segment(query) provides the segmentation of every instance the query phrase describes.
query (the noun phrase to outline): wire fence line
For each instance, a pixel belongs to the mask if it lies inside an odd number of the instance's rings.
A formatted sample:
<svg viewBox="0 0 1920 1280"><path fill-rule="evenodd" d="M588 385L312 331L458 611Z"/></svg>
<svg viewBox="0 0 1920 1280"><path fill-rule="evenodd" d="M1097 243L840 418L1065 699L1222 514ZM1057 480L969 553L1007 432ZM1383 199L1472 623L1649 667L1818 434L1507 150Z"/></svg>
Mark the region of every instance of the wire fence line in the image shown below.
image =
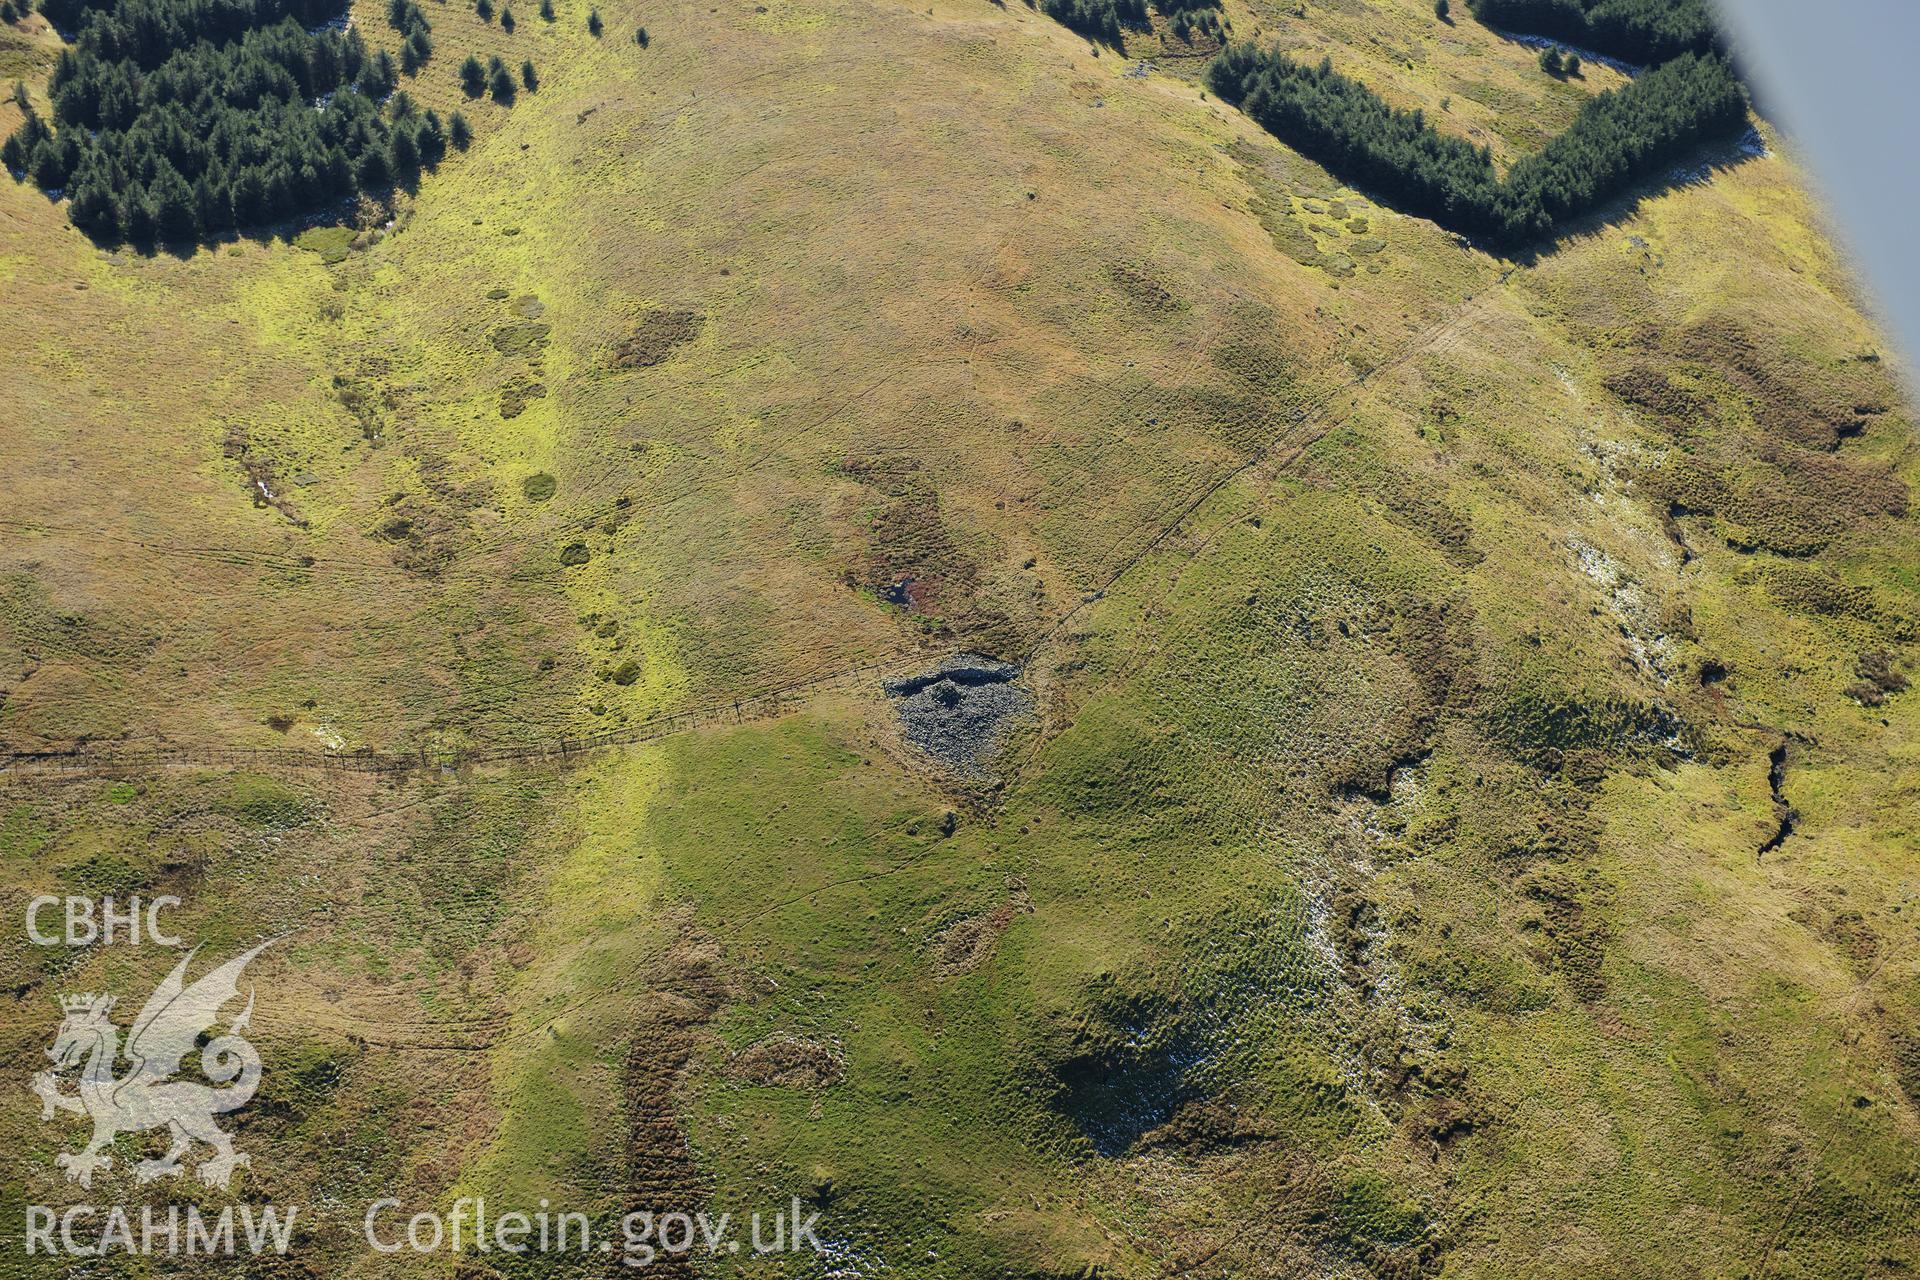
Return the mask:
<svg viewBox="0 0 1920 1280"><path fill-rule="evenodd" d="M774 717L823 689L877 679L921 654L910 651L836 670L730 700L653 716L623 728L516 745L422 749L410 752L385 752L367 748L354 751L310 751L287 748L181 744L133 747L77 745L71 748L0 753L0 782L50 774L103 774L173 766L307 769L346 773L403 774L457 769L477 765L546 760L561 761L606 747L639 744L690 730Z"/></svg>
<svg viewBox="0 0 1920 1280"><path fill-rule="evenodd" d="M774 717L816 691L894 672L912 659L927 660L929 652L921 646L726 701L659 715L619 729L526 744L384 752L368 748L345 752L207 745L98 748L82 744L67 748L0 753L0 785L46 774L108 774L171 766L280 768L399 775L498 763L561 761L606 747L639 744L695 729ZM1401 366L1453 336L1474 306L1502 289L1516 270L1509 266L1494 281L1467 294L1442 316L1400 341L1378 365L1332 385L1281 417L1283 429L1186 497L1092 589L1050 621L1016 665L1024 668L1061 635L1067 625L1170 539L1223 488L1261 464L1273 461L1283 473L1342 419L1337 402L1378 375Z"/></svg>

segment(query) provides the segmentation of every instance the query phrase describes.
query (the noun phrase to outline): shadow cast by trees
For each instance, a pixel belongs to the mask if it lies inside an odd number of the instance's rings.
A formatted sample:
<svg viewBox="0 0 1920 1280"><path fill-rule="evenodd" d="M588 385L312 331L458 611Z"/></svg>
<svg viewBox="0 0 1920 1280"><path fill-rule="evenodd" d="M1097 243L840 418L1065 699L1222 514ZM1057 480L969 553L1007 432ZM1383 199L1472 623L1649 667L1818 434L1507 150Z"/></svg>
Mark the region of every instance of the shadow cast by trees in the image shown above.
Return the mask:
<svg viewBox="0 0 1920 1280"><path fill-rule="evenodd" d="M399 86L400 72L386 51L369 53L359 34L343 26L344 0L122 0L105 6L85 0L44 0L49 18L74 32L49 79L52 124L23 104L24 122L0 146L0 164L67 205L68 220L97 243L150 250L189 247L349 204L356 196L407 189L472 137L464 119L421 110ZM389 20L405 37L402 60L424 59L430 49L427 20L413 0L391 0ZM505 70L507 101L519 87Z"/></svg>
<svg viewBox="0 0 1920 1280"><path fill-rule="evenodd" d="M1125 55L1127 33L1143 34L1151 32L1153 28L1147 0L1038 0L1038 6L1047 16L1095 42L1106 45ZM1180 39L1189 39L1196 32L1224 39L1224 21L1219 0L1154 0L1152 10L1163 16Z"/></svg>
<svg viewBox="0 0 1920 1280"><path fill-rule="evenodd" d="M1503 179L1496 173L1490 150L1433 129L1420 111L1401 111L1324 61L1317 66L1302 65L1277 52L1239 44L1223 52L1208 69L1208 86L1283 141L1388 205L1425 217L1478 243L1510 253L1549 240L1563 228L1695 152L1703 143L1732 136L1746 128L1748 104L1743 87L1726 62L1716 55L1684 54L1587 103L1567 131L1513 165Z"/></svg>
<svg viewBox="0 0 1920 1280"><path fill-rule="evenodd" d="M249 243L262 246L299 240L303 233L322 228L341 228L347 234L375 232L394 218L406 198L416 195L427 169L397 176L384 188L359 191L284 217L245 224L236 223L213 229L196 227L190 231L166 231L159 219L148 219L136 225L137 237L116 226L101 235L76 226L102 252L128 252L143 257L169 256L186 261L200 251ZM41 191L48 203L56 206L66 197L62 191Z"/></svg>
<svg viewBox="0 0 1920 1280"><path fill-rule="evenodd" d="M1705 0L1468 0L1474 16L1486 26L1596 51L1608 58L1635 65L1656 65L1688 53L1705 54L1721 49L1720 35Z"/></svg>
<svg viewBox="0 0 1920 1280"><path fill-rule="evenodd" d="M1583 213L1563 220L1537 240L1518 246L1503 246L1466 238L1477 247L1501 254L1518 266L1533 267L1558 252L1563 245L1631 220L1643 204L1666 193L1709 185L1715 176L1767 155L1757 131L1750 128L1743 134L1698 145L1660 171L1637 181Z"/></svg>

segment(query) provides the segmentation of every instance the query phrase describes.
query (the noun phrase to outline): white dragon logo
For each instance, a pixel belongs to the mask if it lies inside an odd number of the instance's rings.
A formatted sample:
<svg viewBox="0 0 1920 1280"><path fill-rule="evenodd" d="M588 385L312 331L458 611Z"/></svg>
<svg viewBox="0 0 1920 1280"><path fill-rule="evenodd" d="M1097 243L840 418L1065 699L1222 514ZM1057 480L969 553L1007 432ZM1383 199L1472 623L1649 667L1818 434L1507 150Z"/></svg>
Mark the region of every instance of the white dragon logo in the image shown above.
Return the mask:
<svg viewBox="0 0 1920 1280"><path fill-rule="evenodd" d="M257 1050L240 1034L249 1026L254 997L225 1033L206 1042L200 1053L201 1070L215 1086L171 1079L182 1069L182 1060L214 1026L222 1006L238 996L238 981L245 966L274 940L268 940L185 986L186 969L197 949L188 953L148 998L131 1027L125 1051L130 1067L122 1077L114 1074L119 1051L118 1031L109 1018L115 997L92 994L60 997L64 1019L49 1053L56 1070L35 1074L31 1088L43 1102L42 1121L53 1119L57 1110L88 1115L94 1123L94 1134L82 1152L57 1154L54 1163L83 1188L90 1188L95 1171L111 1168L112 1157L104 1153L119 1134L168 1127L172 1144L161 1158L137 1162L133 1173L140 1184L183 1173L180 1161L196 1140L215 1149L195 1170L206 1185L225 1190L234 1170L251 1162L215 1123L214 1117L244 1107L257 1090L263 1064ZM62 1093L57 1074L83 1062L76 1093Z"/></svg>

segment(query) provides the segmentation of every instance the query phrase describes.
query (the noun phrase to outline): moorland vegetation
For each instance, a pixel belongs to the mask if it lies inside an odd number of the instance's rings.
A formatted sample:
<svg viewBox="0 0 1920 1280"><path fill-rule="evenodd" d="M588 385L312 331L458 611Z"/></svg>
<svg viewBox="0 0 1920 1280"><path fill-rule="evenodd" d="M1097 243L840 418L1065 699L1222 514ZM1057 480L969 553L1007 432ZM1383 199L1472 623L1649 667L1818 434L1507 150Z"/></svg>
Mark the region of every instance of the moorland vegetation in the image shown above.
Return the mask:
<svg viewBox="0 0 1920 1280"><path fill-rule="evenodd" d="M1399 111L1359 82L1336 72L1329 61L1307 66L1273 50L1238 43L1224 51L1208 69L1209 87L1290 145L1399 206L1458 232L1512 246L1545 236L1705 141L1743 126L1748 108L1744 89L1725 60L1714 54L1682 54L1618 89L1590 100L1567 131L1499 177L1489 150L1435 129L1420 111Z"/></svg>

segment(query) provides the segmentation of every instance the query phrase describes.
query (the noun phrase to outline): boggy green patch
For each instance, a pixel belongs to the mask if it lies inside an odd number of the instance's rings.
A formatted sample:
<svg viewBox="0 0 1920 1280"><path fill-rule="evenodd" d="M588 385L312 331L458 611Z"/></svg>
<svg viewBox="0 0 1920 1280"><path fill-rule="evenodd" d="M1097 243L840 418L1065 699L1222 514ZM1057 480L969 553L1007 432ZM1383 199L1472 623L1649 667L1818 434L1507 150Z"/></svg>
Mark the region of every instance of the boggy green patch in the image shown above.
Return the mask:
<svg viewBox="0 0 1920 1280"><path fill-rule="evenodd" d="M335 265L346 260L354 237L354 230L344 226L324 226L310 228L299 235L294 242L298 247L313 252L327 265Z"/></svg>
<svg viewBox="0 0 1920 1280"><path fill-rule="evenodd" d="M544 322L529 320L518 320L496 327L489 336L490 341L498 352L511 357L527 357L535 355L547 345L552 326Z"/></svg>
<svg viewBox="0 0 1920 1280"><path fill-rule="evenodd" d="M1310 1007L1322 982L1307 942L1306 903L1296 894L1276 893L1217 917L1188 921L1173 952L1179 958L1171 975L1101 976L1087 990L1083 1011L1050 1032L1047 1070L1054 1089L1051 1105L1100 1156L1122 1155L1191 1101L1260 1077L1260 1060L1275 1035Z"/></svg>
<svg viewBox="0 0 1920 1280"><path fill-rule="evenodd" d="M213 804L217 811L249 825L267 829L293 827L308 819L311 806L306 798L292 787L266 776L241 774L229 779Z"/></svg>
<svg viewBox="0 0 1920 1280"><path fill-rule="evenodd" d="M1660 750L1683 755L1692 752L1695 732L1675 711L1660 704L1617 695L1587 698L1540 688L1518 688L1493 701L1484 715L1490 732L1524 759L1554 767L1570 752L1583 751L1609 754Z"/></svg>
<svg viewBox="0 0 1920 1280"><path fill-rule="evenodd" d="M57 874L63 885L78 893L93 895L104 894L126 894L149 885L158 873L155 865L146 859L114 849L104 849L96 851L84 860L61 868Z"/></svg>

